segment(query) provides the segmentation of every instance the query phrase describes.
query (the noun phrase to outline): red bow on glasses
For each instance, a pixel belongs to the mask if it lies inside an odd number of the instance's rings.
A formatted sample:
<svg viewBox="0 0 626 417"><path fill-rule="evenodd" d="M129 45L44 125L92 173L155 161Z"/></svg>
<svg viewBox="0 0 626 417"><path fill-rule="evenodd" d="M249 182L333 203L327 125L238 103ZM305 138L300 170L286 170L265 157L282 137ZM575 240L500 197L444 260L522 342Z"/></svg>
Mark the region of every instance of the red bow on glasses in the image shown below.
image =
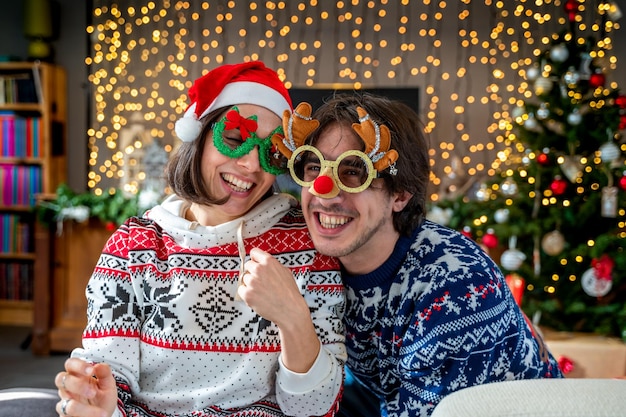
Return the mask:
<svg viewBox="0 0 626 417"><path fill-rule="evenodd" d="M256 132L258 126L257 121L251 118L247 119L240 115L238 111L234 110L230 110L226 115L225 129L228 130L235 129L239 129L241 136L242 140L246 140L250 136L250 132Z"/></svg>

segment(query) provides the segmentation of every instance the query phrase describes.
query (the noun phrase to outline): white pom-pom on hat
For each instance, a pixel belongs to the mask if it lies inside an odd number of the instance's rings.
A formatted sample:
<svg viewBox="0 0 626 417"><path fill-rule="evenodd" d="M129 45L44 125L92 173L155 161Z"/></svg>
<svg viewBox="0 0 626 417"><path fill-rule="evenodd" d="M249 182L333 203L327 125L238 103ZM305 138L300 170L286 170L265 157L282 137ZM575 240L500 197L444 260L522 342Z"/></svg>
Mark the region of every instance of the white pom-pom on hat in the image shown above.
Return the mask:
<svg viewBox="0 0 626 417"><path fill-rule="evenodd" d="M185 112L183 117L176 121L175 126L175 132L178 137L184 142L191 142L198 138L201 132L202 128L202 123L198 119L195 113L196 102Z"/></svg>

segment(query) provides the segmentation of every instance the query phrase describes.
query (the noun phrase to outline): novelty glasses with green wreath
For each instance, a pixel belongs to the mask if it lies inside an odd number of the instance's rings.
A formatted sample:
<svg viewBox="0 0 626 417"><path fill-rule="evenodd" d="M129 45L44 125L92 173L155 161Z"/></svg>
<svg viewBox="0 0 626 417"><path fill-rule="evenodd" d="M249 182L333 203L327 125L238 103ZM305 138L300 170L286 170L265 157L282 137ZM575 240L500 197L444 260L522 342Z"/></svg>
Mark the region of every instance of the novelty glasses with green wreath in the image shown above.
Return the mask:
<svg viewBox="0 0 626 417"><path fill-rule="evenodd" d="M283 134L283 129L281 125L277 126L266 138L261 138L256 135L258 117L254 114L248 118L241 116L237 107L233 105L232 109L227 112L225 116L213 125L213 138L214 144L218 151L224 155L231 158L239 158L251 152L258 145L259 162L263 170L274 175L279 175L286 171L287 159L275 149L271 141L272 136L277 133Z"/></svg>

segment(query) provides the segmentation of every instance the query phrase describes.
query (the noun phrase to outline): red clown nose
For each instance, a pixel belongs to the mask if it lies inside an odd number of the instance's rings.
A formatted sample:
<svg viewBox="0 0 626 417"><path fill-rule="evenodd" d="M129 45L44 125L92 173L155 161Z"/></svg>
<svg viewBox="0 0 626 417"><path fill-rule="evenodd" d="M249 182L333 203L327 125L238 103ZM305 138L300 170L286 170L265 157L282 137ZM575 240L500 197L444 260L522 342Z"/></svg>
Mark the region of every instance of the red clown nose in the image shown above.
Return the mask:
<svg viewBox="0 0 626 417"><path fill-rule="evenodd" d="M315 179L313 185L313 189L318 193L322 195L330 193L332 190L334 185L333 181L331 177L324 175L322 175Z"/></svg>

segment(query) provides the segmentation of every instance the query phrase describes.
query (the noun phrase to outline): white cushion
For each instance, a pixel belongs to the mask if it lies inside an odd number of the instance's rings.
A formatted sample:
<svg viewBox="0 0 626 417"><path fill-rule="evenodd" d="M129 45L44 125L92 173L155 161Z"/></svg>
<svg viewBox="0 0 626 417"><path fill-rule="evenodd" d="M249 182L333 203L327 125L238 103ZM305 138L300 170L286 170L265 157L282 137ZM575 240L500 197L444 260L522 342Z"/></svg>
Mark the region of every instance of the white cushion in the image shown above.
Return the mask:
<svg viewBox="0 0 626 417"><path fill-rule="evenodd" d="M469 387L450 394L443 399L434 410L431 417L620 417L626 417L626 380L614 379L540 379L499 382Z"/></svg>

